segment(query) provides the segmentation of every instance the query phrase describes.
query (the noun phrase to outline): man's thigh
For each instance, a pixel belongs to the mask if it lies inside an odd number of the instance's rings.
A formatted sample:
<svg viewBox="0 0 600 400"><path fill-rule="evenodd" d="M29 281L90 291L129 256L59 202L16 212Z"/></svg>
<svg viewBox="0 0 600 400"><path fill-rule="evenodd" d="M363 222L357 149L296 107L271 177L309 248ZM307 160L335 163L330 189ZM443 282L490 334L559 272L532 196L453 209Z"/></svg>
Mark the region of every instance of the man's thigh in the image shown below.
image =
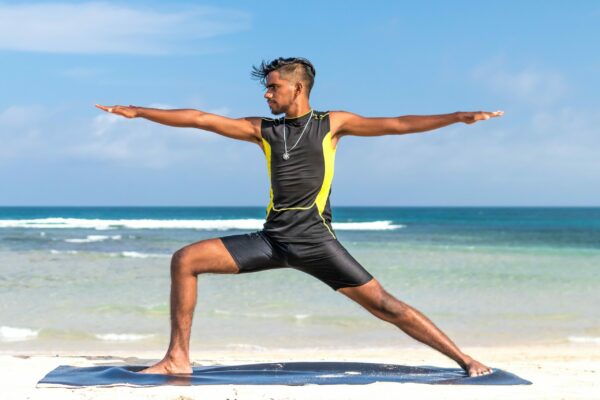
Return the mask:
<svg viewBox="0 0 600 400"><path fill-rule="evenodd" d="M272 239L262 231L250 232L252 233L225 236L220 238L237 265L240 273L247 273L288 267L287 260L287 245L284 243L280 243Z"/></svg>
<svg viewBox="0 0 600 400"><path fill-rule="evenodd" d="M196 242L185 246L173 254L173 262L177 264L184 265L196 274L205 273L221 273L225 274L240 273L235 261L232 256L224 245L220 238L212 238Z"/></svg>
<svg viewBox="0 0 600 400"><path fill-rule="evenodd" d="M342 245L337 239L311 244L294 244L290 245L289 258L289 264L294 268L309 274L322 281L336 291L348 287L360 287L374 278Z"/></svg>

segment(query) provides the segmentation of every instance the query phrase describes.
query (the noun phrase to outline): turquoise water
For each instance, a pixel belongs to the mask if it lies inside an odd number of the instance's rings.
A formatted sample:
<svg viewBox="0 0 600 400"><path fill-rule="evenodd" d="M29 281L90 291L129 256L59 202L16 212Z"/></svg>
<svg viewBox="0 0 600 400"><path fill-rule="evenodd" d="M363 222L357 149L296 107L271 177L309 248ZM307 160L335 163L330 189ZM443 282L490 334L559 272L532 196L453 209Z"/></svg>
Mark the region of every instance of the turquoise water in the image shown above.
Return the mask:
<svg viewBox="0 0 600 400"><path fill-rule="evenodd" d="M479 345L576 342L600 343L600 208L553 208L333 207L333 224L340 241L391 293L425 313L459 345ZM183 245L203 239L258 230L264 221L264 207L120 207L0 207L0 350L162 349L167 345L169 329L168 301L170 255ZM278 270L242 275L207 275L199 277L199 294L192 336L192 348L251 348L415 346L419 345L392 325L378 320L316 279L295 270Z"/></svg>

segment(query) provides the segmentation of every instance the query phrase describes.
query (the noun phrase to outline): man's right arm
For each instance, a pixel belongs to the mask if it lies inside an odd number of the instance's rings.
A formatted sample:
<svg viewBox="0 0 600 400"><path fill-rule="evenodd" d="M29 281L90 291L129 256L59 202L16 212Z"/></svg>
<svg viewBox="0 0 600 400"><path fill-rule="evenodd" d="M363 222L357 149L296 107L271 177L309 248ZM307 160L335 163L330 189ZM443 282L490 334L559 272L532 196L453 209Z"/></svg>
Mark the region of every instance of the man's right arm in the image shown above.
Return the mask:
<svg viewBox="0 0 600 400"><path fill-rule="evenodd" d="M248 117L236 119L226 117L193 109L177 109L169 110L131 106L115 106L109 107L97 105L97 107L111 113L121 115L128 118L132 118L141 117L161 124L178 127L185 127L196 128L213 132L235 139L248 141L261 144L261 117Z"/></svg>

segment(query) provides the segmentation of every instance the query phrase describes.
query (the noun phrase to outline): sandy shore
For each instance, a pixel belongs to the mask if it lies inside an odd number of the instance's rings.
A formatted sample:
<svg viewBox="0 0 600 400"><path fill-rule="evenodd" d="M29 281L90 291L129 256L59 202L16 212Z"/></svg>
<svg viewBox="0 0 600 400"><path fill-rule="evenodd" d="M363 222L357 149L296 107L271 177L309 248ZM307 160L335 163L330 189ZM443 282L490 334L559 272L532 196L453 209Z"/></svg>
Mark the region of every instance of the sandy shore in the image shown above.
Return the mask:
<svg viewBox="0 0 600 400"><path fill-rule="evenodd" d="M0 355L2 399L141 399L332 399L415 399L470 399L600 399L600 346L596 344L570 344L572 345L486 348L466 348L462 350L490 366L508 371L534 383L527 386L464 386L387 383L377 383L366 385L352 385L270 386L258 385L170 386L146 388L132 388L128 387L67 389L59 388L36 388L36 382L58 365L87 366L101 365L148 364L161 357L162 353L138 352L134 354L117 353L105 354L55 354L13 353ZM355 361L393 363L407 365L433 365L443 367L457 367L452 361L425 347L411 348L348 350L339 349L256 351L212 351L192 354L194 363L200 365L293 361Z"/></svg>

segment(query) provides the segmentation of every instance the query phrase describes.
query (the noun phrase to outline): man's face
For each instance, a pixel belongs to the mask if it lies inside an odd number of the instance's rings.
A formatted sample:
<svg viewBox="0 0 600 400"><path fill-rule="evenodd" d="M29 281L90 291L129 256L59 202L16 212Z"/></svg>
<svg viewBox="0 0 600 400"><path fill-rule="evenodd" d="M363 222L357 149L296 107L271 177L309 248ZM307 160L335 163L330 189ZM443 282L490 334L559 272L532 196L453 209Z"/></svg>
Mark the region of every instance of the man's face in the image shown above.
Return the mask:
<svg viewBox="0 0 600 400"><path fill-rule="evenodd" d="M272 71L267 75L266 90L264 97L267 101L273 115L284 113L293 102L294 98L294 90L295 88L291 81L281 77L278 71Z"/></svg>

